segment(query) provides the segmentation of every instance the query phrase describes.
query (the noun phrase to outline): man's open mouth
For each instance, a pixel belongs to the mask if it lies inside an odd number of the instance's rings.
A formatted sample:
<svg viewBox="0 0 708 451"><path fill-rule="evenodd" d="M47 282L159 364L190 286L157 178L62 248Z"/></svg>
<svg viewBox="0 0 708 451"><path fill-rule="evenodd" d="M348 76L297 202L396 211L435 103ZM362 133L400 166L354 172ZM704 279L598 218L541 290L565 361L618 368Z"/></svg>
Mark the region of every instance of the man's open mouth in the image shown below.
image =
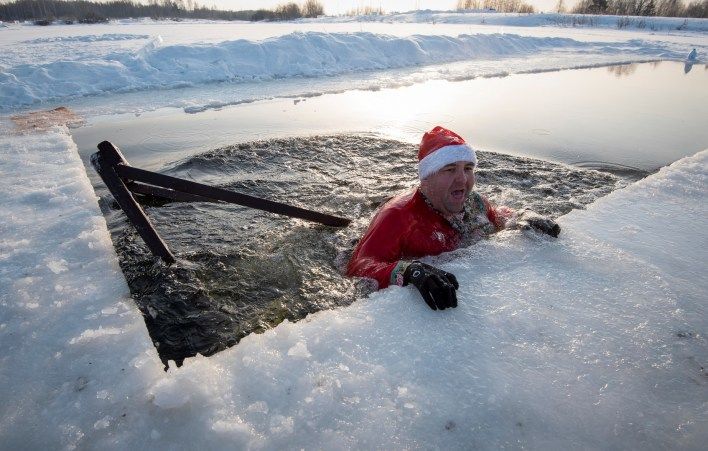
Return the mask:
<svg viewBox="0 0 708 451"><path fill-rule="evenodd" d="M464 200L465 192L464 188L459 190L453 190L451 193L451 197L455 200Z"/></svg>

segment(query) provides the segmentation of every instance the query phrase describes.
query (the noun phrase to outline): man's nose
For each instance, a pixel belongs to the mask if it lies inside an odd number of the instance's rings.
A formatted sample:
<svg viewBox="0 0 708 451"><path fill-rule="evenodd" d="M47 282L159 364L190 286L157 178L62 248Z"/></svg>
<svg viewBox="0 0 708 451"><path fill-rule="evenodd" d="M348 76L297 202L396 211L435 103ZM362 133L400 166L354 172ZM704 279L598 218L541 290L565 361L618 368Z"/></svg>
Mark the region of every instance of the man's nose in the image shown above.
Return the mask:
<svg viewBox="0 0 708 451"><path fill-rule="evenodd" d="M470 175L463 169L457 169L455 175L455 182L464 183L468 181Z"/></svg>

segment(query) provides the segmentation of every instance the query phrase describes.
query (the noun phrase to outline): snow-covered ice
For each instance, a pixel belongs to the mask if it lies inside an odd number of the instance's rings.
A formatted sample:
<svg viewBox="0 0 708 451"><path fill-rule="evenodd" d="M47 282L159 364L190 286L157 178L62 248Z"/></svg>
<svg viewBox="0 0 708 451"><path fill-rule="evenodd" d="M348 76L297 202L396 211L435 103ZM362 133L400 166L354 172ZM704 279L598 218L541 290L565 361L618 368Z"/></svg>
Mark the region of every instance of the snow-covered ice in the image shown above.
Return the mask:
<svg viewBox="0 0 708 451"><path fill-rule="evenodd" d="M128 390L143 378L136 367L141 360L152 361L154 352L141 316L135 309L116 259L106 226L74 143L64 130L36 135L4 136L0 139L0 161L2 208L0 212L0 340L2 347L0 364L0 449L28 449L32 447L32 437L52 448L72 448L86 434L80 420L83 411L108 412L90 421L106 427L120 420L122 413L106 407L123 401L121 390ZM52 427L45 422L50 417L54 418ZM128 354L120 348L131 349Z"/></svg>
<svg viewBox="0 0 708 451"><path fill-rule="evenodd" d="M604 55L633 54L645 59L665 57L677 59L683 57L684 52L673 52L667 45L632 42L610 43L588 43L565 38L538 38L496 34L462 35L457 37L417 35L403 38L368 33L330 34L309 32L292 34L259 42L245 40L229 41L215 44L163 45L161 37L151 41L138 51L108 55L100 59L95 58L19 64L3 71L0 95L7 100L2 104L6 108L15 108L38 103L113 92L174 88L226 81L235 82L303 77L331 76L347 73L446 63L464 60L490 59L537 54L541 52L566 51ZM91 42L87 36L77 42Z"/></svg>
<svg viewBox="0 0 708 451"><path fill-rule="evenodd" d="M599 200L585 211L575 211L559 219L565 233L557 241L511 231L448 257L442 267L459 275L460 307L442 312L431 312L410 288L389 288L340 310L319 312L298 323L285 323L263 334L248 336L237 346L209 358L188 359L183 368L163 372L117 266L107 231L71 139L62 131L42 135L3 138L0 144L3 156L2 309L0 332L2 339L0 441L6 449L55 447L78 448L302 448L468 448L528 447L537 449L600 448L699 449L708 437L705 390L708 383L705 296L705 239L708 150L684 159L646 179Z"/></svg>
<svg viewBox="0 0 708 451"><path fill-rule="evenodd" d="M26 26L16 26L1 30L5 38L0 56L0 111L64 102L87 96L193 87L213 89L216 82L227 82L229 87L266 80L281 80L285 85L291 80L359 74L358 85L365 87L397 86L402 78L427 79L434 78L453 79L653 60L684 60L687 46L696 47L702 56L708 51L705 35L708 19L691 19L691 26L679 31L672 28L674 19L655 19L659 25L649 32L610 30L601 35L596 28L582 29L532 26L556 16L490 15L498 19L494 25L476 25L480 16L471 14L433 14L384 16L385 23L351 23L342 18L298 22L287 27L266 28L271 31L263 36L254 30L254 24L218 24L186 23L168 27L141 22L131 25L111 24L99 35L96 26L85 28L58 25L47 31L30 30L35 37L27 39ZM418 32L407 21L439 20L443 23ZM226 96L218 105L257 99L256 95ZM451 62L465 62L463 66L451 71L442 68L430 70L424 68ZM203 104L197 96L188 107L199 109ZM409 73L392 75L391 70L406 68ZM324 83L320 92L337 89ZM222 32L201 32L209 26ZM365 25L375 31L355 31ZM285 86L280 89L293 95ZM163 29L165 35L154 33ZM158 95L154 102L161 103Z"/></svg>
<svg viewBox="0 0 708 451"><path fill-rule="evenodd" d="M683 159L649 177L560 218L563 232L558 241L510 231L436 261L461 280L458 309L431 312L411 288L391 287L338 310L319 312L295 324L287 322L211 357L188 359L183 367L164 371L118 266L108 230L72 138L64 127L33 134L12 134L8 125L0 143L0 449L84 449L363 448L702 449L708 440L708 315L705 298L708 149ZM374 24L344 22L344 18L265 27L259 38L178 32L203 29L207 24L158 24L126 21L104 26L36 28L14 24L1 28L0 97L3 114L58 101L72 108L81 96L104 96L97 104L109 104L125 90L145 90L145 100L134 105L137 112L159 106L157 89L217 82L311 77L319 88L352 72L385 87L390 77L375 75L396 68L424 73L420 67L441 67L421 79L445 78L447 63L464 64L453 77L502 73L510 60L516 72L652 59L682 60L696 47L699 63L708 50L705 21L628 31L591 28L561 30L547 24L502 22L503 16L437 16L419 33L401 33L430 15L425 13ZM179 105L204 106L205 95L179 99Z"/></svg>

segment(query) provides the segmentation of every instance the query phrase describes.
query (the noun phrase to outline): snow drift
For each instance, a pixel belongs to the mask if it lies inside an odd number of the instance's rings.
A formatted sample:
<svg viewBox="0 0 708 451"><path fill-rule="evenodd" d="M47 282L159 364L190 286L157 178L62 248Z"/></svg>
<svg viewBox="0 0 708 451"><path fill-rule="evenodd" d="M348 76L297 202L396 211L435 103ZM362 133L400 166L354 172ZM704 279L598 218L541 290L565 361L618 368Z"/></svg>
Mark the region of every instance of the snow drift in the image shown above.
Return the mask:
<svg viewBox="0 0 708 451"><path fill-rule="evenodd" d="M53 101L61 101L78 97L109 93L186 87L218 82L242 82L328 76L367 71L378 71L461 61L496 60L534 55L533 61L511 70L533 71L568 67L568 61L576 60L578 65L600 64L657 59L683 59L686 53L685 46L663 42L650 42L637 39L615 42L588 42L556 37L533 37L510 34L480 34L452 36L419 35L400 37L369 33L341 33L298 32L261 41L238 40L215 43L200 43L166 46L158 35L138 50L118 50L101 53L94 50L70 55L57 59L49 57L29 62L19 62L11 59L0 67L0 110L10 110ZM129 41L139 39L138 35L114 34L101 37L93 35L85 36L42 38L68 45L97 42ZM548 66L546 59L557 58L559 53L563 55L563 64ZM465 73L466 77L489 74L478 69L478 73ZM502 64L497 73L510 69Z"/></svg>

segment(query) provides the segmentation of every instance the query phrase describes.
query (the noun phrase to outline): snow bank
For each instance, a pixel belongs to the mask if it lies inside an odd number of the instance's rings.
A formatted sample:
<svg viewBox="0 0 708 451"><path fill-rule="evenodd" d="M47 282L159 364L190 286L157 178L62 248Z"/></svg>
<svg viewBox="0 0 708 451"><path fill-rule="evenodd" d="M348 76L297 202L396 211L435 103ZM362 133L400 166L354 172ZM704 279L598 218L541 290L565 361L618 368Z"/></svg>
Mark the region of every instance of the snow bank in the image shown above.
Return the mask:
<svg viewBox="0 0 708 451"><path fill-rule="evenodd" d="M60 36L57 36L31 39L23 42L25 44L63 43L68 42L72 43L74 42L91 43L103 41L119 41L147 39L151 36L147 35L127 34L115 33L107 33L109 34L97 35Z"/></svg>
<svg viewBox="0 0 708 451"><path fill-rule="evenodd" d="M54 447L166 449L223 448L430 448L453 449L516 447L539 449L666 449L700 449L708 438L706 354L706 244L708 151L686 158L652 176L560 219L565 230L558 241L509 231L437 262L460 279L460 306L454 310L431 312L411 288L388 288L341 310L320 312L296 324L286 322L264 334L245 337L238 346L209 358L188 359L184 367L163 374L137 314L127 298L95 199L70 140L60 133L36 137L4 138L0 142L3 199L1 275L2 279L0 447L9 449Z"/></svg>
<svg viewBox="0 0 708 451"><path fill-rule="evenodd" d="M609 61L644 61L654 59L683 59L690 50L683 45L657 41L652 42L636 39L618 42L586 42L565 38L520 36L512 34L481 34L452 36L420 35L401 37L369 33L329 33L310 32L291 34L261 41L237 40L224 42L181 45L164 45L158 36L137 51L116 51L100 54L95 49L75 56L0 66L0 110L11 110L36 104L98 94L195 86L217 82L248 82L299 77L318 77L366 71L413 67L467 60L496 60L534 55L537 65L527 65L522 69L528 71L570 67L567 61L580 60L579 66L587 66L589 58L594 63L604 63L599 57L611 57ZM133 39L133 35L106 35L107 42ZM54 38L83 42L96 36ZM699 46L699 54L705 54L704 47ZM549 68L547 61L558 61Z"/></svg>
<svg viewBox="0 0 708 451"><path fill-rule="evenodd" d="M600 28L618 28L618 22L623 22L626 28L633 28L646 29L653 31L665 30L674 30L703 32L708 31L708 19L673 17L647 17L603 15L580 15L549 13L531 14L509 13L499 13L492 11L472 11L466 12L422 10L420 11L364 16L346 16L324 19L340 22L357 22L416 23L457 24L533 27L544 26L562 26Z"/></svg>
<svg viewBox="0 0 708 451"><path fill-rule="evenodd" d="M73 448L94 431L116 428L116 424L130 424L130 402L126 399L133 387L147 384L146 375L160 374L159 362L140 315L129 296L128 289L117 262L104 220L75 145L66 132L57 129L43 135L3 136L0 140L0 194L3 206L0 212L0 397L0 449L32 449L35 442L50 448Z"/></svg>

